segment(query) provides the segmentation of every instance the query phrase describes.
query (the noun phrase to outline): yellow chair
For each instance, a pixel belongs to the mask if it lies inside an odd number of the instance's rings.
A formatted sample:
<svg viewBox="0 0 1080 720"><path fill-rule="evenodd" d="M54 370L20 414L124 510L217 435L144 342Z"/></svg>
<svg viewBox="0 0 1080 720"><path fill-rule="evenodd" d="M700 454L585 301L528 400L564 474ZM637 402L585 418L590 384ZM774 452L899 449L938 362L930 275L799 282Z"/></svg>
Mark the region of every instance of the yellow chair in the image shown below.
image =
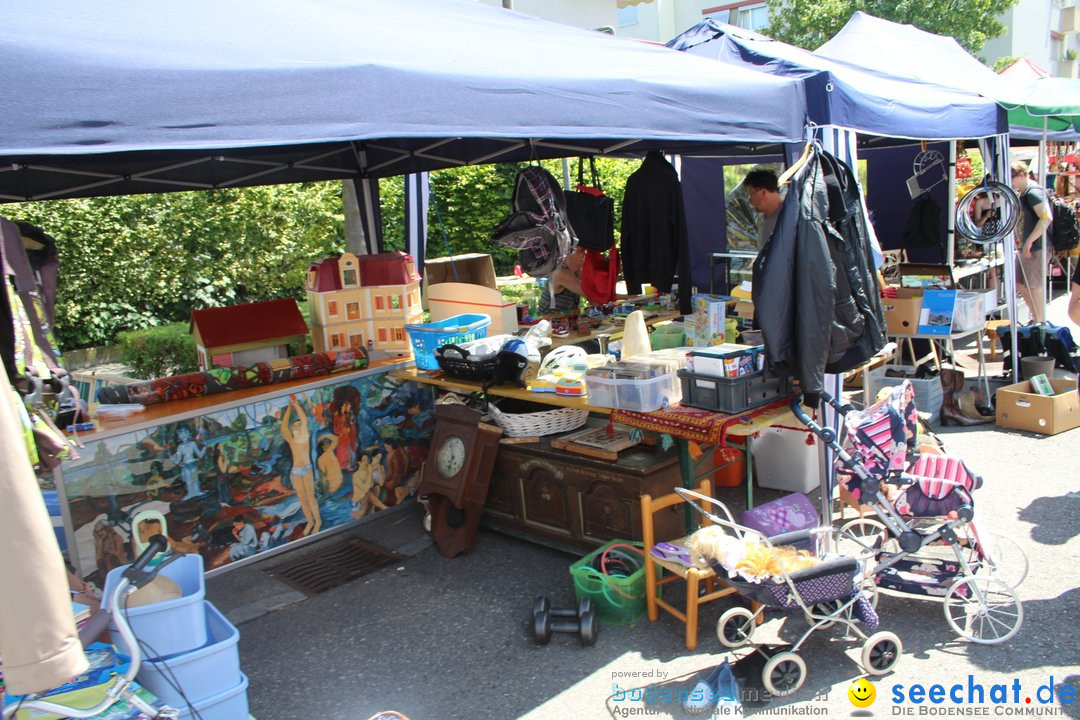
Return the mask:
<svg viewBox="0 0 1080 720"><path fill-rule="evenodd" d="M658 543L654 530L654 515L660 512L684 512L685 507L677 507L686 503L682 496L674 492L655 499L646 494L641 496L643 546L646 558L645 567L647 610L650 622L658 620L661 608L685 623L685 643L688 650L695 650L697 645L699 605L736 593L733 588L727 587L716 590L717 580L713 568L687 567L675 561L663 560L651 554L651 548ZM677 608L660 597L660 587L679 580L686 581L686 609ZM700 493L711 497L711 483L706 478L697 489ZM685 545L686 536L665 541L675 545ZM698 513L693 513L702 525L710 524L708 519ZM703 581L705 590L704 594L699 593ZM664 578L664 571L668 571L670 575Z"/></svg>

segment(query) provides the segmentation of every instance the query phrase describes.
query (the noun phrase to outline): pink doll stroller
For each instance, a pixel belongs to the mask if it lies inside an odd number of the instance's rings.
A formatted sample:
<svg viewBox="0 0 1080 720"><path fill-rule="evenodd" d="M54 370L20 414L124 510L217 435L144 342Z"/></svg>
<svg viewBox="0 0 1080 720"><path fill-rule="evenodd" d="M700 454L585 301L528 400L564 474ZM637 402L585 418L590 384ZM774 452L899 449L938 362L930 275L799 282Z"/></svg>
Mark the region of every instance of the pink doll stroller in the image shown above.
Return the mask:
<svg viewBox="0 0 1080 720"><path fill-rule="evenodd" d="M1023 620L1023 608L1014 591L1027 574L1027 559L1017 544L1006 537L976 531L973 492L982 485L982 478L969 470L960 458L917 453L918 422L912 386L906 381L893 388L883 400L860 412L823 393L823 399L838 411L844 419L845 443L838 443L833 430L819 426L793 401L793 412L836 453L837 479L858 501L872 509L877 519L861 518L842 525L836 536L840 551L871 561L869 575L879 590L905 596L934 599L943 603L946 621L958 635L979 644L1004 643L1018 632Z"/></svg>

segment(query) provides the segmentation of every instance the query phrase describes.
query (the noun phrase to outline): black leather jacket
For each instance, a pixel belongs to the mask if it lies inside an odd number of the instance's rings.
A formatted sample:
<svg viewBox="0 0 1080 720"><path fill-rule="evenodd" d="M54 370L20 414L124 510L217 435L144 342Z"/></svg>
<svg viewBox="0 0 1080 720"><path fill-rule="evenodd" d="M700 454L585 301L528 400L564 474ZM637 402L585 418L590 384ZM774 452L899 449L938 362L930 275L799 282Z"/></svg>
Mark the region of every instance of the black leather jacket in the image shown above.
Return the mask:
<svg viewBox="0 0 1080 720"><path fill-rule="evenodd" d="M850 168L829 154L815 149L793 178L778 215L776 227L753 265L753 298L757 323L763 332L769 362L776 370L798 376L808 406L817 406L825 373L841 373L863 364L885 345L885 323L875 277L870 243L860 208L859 192Z"/></svg>

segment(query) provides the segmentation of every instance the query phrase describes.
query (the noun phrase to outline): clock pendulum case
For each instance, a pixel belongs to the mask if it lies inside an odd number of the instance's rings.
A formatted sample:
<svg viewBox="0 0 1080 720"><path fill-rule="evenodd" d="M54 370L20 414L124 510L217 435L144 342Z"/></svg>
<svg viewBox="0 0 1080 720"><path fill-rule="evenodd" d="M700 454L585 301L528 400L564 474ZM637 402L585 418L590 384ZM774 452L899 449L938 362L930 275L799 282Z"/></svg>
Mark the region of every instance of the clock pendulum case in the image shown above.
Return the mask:
<svg viewBox="0 0 1080 720"><path fill-rule="evenodd" d="M498 449L498 440L503 430L480 421L482 413L460 404L443 404L435 406L436 423L418 494L427 497L433 538L439 552L446 557L454 557L474 545Z"/></svg>

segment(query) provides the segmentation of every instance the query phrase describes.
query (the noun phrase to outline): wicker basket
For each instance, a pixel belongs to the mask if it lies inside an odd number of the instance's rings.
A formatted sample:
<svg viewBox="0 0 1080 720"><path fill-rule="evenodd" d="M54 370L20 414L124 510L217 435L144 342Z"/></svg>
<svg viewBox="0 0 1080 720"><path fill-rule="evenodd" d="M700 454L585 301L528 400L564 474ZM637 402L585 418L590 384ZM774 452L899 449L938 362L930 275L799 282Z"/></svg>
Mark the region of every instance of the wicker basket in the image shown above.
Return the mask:
<svg viewBox="0 0 1080 720"><path fill-rule="evenodd" d="M519 437L542 436L572 431L584 425L588 418L588 410L573 408L557 408L534 412L514 413L501 411L494 403L489 403L488 411L495 424L502 428L506 437Z"/></svg>

